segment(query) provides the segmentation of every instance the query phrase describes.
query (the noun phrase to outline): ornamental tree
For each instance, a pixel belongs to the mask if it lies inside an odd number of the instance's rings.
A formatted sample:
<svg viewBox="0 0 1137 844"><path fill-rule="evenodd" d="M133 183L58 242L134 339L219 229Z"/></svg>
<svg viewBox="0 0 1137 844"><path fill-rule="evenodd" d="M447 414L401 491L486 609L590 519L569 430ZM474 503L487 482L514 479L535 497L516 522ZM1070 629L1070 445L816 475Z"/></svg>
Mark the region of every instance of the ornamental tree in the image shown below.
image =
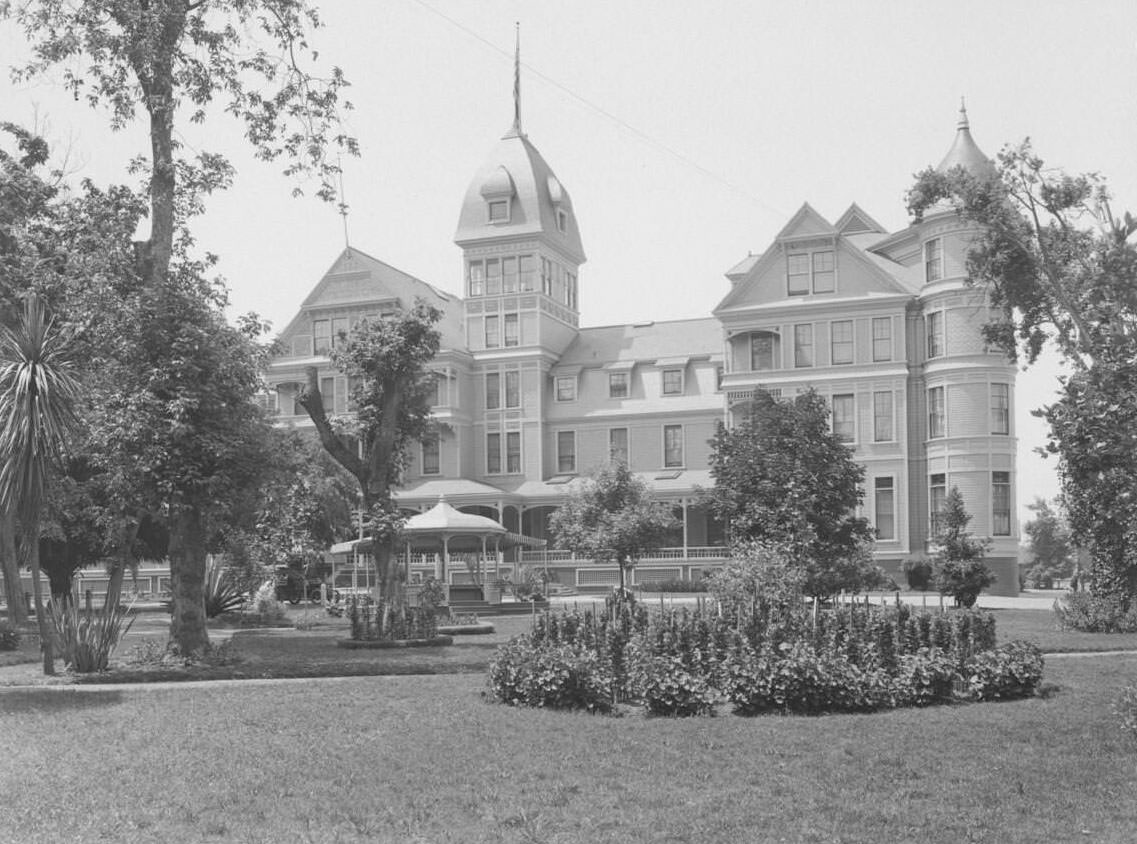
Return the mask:
<svg viewBox="0 0 1137 844"><path fill-rule="evenodd" d="M624 461L613 461L600 468L583 486L571 492L567 499L549 518L549 529L557 544L572 551L576 556L607 564L616 563L619 570L619 587L622 593L626 590L629 574L640 558L662 546L667 535L678 523L669 506L653 499L645 482L633 474Z"/></svg>
<svg viewBox="0 0 1137 844"><path fill-rule="evenodd" d="M1059 400L1036 412L1049 422L1049 439L1040 453L1056 457L1072 539L1090 553L1089 589L1096 595L1111 597L1125 610L1137 599L1137 246L1133 243L1137 222L1130 214L1115 216L1105 182L1095 174L1073 176L1048 168L1027 141L999 153L995 178L979 179L959 168L944 174L931 170L920 173L908 197L909 209L917 219L933 207L948 203L963 218L980 228L967 260L969 282L984 287L998 315L985 329L986 339L1013 357L1021 354L1032 364L1047 344L1056 351L1071 372L1060 380Z"/></svg>
<svg viewBox="0 0 1137 844"><path fill-rule="evenodd" d="M936 546L933 562L935 582L938 591L953 598L957 606L970 607L974 605L980 592L994 583L996 578L983 561L991 544L990 540L977 538L967 528L973 516L965 509L962 496L956 487L951 488L938 514L934 539Z"/></svg>
<svg viewBox="0 0 1137 844"><path fill-rule="evenodd" d="M391 316L361 320L348 334L342 334L332 352L333 363L353 386L350 393L351 415L330 417L319 387L319 370L310 366L298 401L312 419L321 442L327 453L356 479L364 509L370 517L370 531L380 587L384 595L395 596L401 587L392 560L393 546L403 522L391 493L405 469L411 443L421 440L428 430L434 374L427 368L440 349L440 334L435 326L442 315L438 309L419 299L411 309L399 309Z"/></svg>
<svg viewBox="0 0 1137 844"><path fill-rule="evenodd" d="M1043 498L1036 497L1033 503L1027 506L1034 512L1035 517L1026 523L1023 529L1028 538L1028 549L1035 566L1044 577L1055 578L1069 577L1072 573L1076 551L1071 541L1068 528L1062 514Z"/></svg>
<svg viewBox="0 0 1137 844"><path fill-rule="evenodd" d="M711 511L729 524L732 545L755 540L784 549L806 572L806 592L823 597L842 590L857 591L877 584L881 576L867 553L874 538L868 521L853 514L863 498L864 468L853 460L853 450L829 429L829 411L824 400L813 390L781 402L762 389L757 391L745 418L731 428L720 427L711 442L711 473L716 485L705 494Z"/></svg>

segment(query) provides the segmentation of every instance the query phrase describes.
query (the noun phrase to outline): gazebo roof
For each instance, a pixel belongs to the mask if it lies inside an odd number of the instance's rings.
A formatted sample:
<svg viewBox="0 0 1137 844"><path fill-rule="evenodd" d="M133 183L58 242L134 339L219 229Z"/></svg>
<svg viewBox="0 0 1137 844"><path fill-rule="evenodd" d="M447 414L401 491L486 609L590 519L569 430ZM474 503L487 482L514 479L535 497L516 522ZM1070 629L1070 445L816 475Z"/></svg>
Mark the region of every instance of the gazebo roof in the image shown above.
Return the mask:
<svg viewBox="0 0 1137 844"><path fill-rule="evenodd" d="M417 537L427 534L450 535L459 534L491 537L507 533L506 528L493 519L475 514L464 513L456 509L445 501L445 496L440 496L438 503L429 511L409 518L403 527L403 534L412 537Z"/></svg>

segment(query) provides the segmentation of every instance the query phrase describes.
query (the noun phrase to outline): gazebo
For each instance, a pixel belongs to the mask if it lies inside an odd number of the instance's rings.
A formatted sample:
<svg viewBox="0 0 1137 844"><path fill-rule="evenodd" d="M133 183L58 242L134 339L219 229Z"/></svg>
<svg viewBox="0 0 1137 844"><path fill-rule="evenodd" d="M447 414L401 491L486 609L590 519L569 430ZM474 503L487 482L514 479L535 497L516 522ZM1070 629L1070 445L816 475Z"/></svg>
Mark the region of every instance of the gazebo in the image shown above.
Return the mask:
<svg viewBox="0 0 1137 844"><path fill-rule="evenodd" d="M545 547L545 540L512 533L492 518L463 512L450 505L442 494L435 506L428 511L409 518L403 526L400 541L404 549L404 561L409 575L411 553L434 553L438 555L435 575L445 583L449 583L451 554L478 553L478 571L493 552L494 580L499 579L503 551L516 546L539 548ZM331 549L333 553L368 553L373 543L369 537L338 544Z"/></svg>

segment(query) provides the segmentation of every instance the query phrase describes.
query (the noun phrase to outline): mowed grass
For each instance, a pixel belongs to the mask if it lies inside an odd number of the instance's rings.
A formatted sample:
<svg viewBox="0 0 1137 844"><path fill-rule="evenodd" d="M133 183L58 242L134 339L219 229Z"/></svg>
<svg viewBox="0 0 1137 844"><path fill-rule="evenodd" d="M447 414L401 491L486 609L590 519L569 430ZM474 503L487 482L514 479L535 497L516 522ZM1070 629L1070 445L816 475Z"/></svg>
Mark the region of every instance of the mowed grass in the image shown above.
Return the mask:
<svg viewBox="0 0 1137 844"><path fill-rule="evenodd" d="M1124 684L1137 679L1137 657L1054 657L1047 664L1045 697L1022 701L891 712L868 716L653 719L632 711L619 718L512 708L482 700L482 678L465 675L223 683L105 689L45 688L1 691L0 838L13 833L19 841L463 842L942 842L1137 841L1137 743L1123 738L1109 707Z"/></svg>
<svg viewBox="0 0 1137 844"><path fill-rule="evenodd" d="M1022 639L1034 642L1045 652L1088 652L1137 650L1137 633L1114 634L1088 633L1059 629L1055 614L1048 610L1016 609L997 609L989 611L995 616L997 637L1000 642Z"/></svg>

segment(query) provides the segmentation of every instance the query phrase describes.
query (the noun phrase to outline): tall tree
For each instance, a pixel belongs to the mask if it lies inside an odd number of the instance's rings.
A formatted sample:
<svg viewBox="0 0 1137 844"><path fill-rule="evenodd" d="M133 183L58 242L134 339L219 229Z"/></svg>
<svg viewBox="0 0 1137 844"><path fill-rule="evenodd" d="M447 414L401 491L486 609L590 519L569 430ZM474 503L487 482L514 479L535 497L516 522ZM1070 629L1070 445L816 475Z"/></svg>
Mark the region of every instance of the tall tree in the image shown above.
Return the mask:
<svg viewBox="0 0 1137 844"><path fill-rule="evenodd" d="M720 427L712 440L711 473L716 485L706 493L711 512L729 524L732 543L757 540L784 548L807 570L806 589L812 595L829 595L841 590L857 591L874 584L881 574L870 563L866 552L874 537L866 519L853 515L863 496L864 469L852 459L853 451L829 428L829 411L824 400L813 390L782 402L759 389L745 418L732 428Z"/></svg>
<svg viewBox="0 0 1137 844"><path fill-rule="evenodd" d="M347 82L337 67L320 79L302 64L314 56L307 35L321 25L318 12L303 0L114 0L27 0L0 6L0 14L14 15L26 33L34 58L16 73L29 79L62 64L66 88L95 106L107 106L112 129L122 128L142 112L149 126L150 155L147 176L150 234L135 250L135 271L152 296L174 295L165 311L174 312L184 301L170 277L185 219L197 210L201 191L225 184L232 173L225 159L215 154L201 153L194 168L178 158L175 134L179 119L200 123L215 105L240 118L258 157L269 160L285 157L289 176L314 176L320 198L334 198L332 178L337 169L327 154L331 147L357 152L356 141L339 130L339 110L351 106L339 97ZM170 558L174 588L174 633L183 649L195 650L208 642L202 606L208 499L178 493L166 502L171 537ZM176 330L164 342L173 349L192 338L194 330L183 331L165 319L160 323ZM193 458L181 471L199 490L208 486L196 473L202 463ZM196 173L196 190L181 184L189 171ZM184 346L173 358L187 356ZM171 454L185 454L184 448L174 448Z"/></svg>
<svg viewBox="0 0 1137 844"><path fill-rule="evenodd" d="M1115 598L1124 610L1137 599L1137 248L1133 241L1137 223L1129 214L1114 215L1105 182L1095 174L1074 176L1049 168L1026 141L999 153L995 178L979 179L960 168L944 173L929 170L919 174L908 198L909 209L917 219L938 203L949 203L963 219L979 224L979 233L968 257L969 281L985 288L998 315L984 328L988 341L1032 363L1049 343L1071 370L1061 381L1058 401L1038 412L1049 422L1049 442L1040 452L1056 456L1073 539L1090 553L1090 591Z"/></svg>
<svg viewBox="0 0 1137 844"><path fill-rule="evenodd" d="M996 579L983 562L991 540L975 537L967 528L973 516L966 510L962 496L957 488L953 487L949 492L937 516L934 540L936 549L933 559L936 586L941 593L951 596L958 606L969 607L974 605L981 591L994 583Z"/></svg>
<svg viewBox="0 0 1137 844"><path fill-rule="evenodd" d="M29 293L25 298L22 316L14 329L0 325L0 504L7 508L14 508L21 527L21 546L31 568L33 592L45 674L54 674L51 630L48 625L40 581L39 532L42 510L52 476L58 473L62 456L79 423L78 408L81 392L69 354L66 336L59 331L36 293Z"/></svg>
<svg viewBox="0 0 1137 844"><path fill-rule="evenodd" d="M580 489L575 489L549 519L549 529L558 545L573 551L575 555L599 563L616 563L619 571L619 586L621 593L625 592L630 573L640 558L662 546L668 534L678 524L669 505L654 500L645 482L632 473L624 461L614 461L600 468Z"/></svg>
<svg viewBox="0 0 1137 844"><path fill-rule="evenodd" d="M332 353L332 361L353 386L349 397L353 415L331 418L319 388L319 370L309 367L299 401L313 421L326 452L357 480L364 510L368 513L378 578L383 594L393 596L400 590L395 567L391 565L392 546L403 523L391 493L406 466L409 445L422 439L428 428L433 377L427 367L440 349L440 334L435 326L442 312L420 299L409 309L398 309L392 316L362 320L347 334L341 335Z"/></svg>
<svg viewBox="0 0 1137 844"><path fill-rule="evenodd" d="M1075 553L1065 521L1059 511L1054 508L1045 499L1036 497L1033 503L1027 506L1036 515L1024 525L1024 530L1029 540L1029 551L1035 565L1040 566L1053 577L1067 577L1071 574Z"/></svg>

